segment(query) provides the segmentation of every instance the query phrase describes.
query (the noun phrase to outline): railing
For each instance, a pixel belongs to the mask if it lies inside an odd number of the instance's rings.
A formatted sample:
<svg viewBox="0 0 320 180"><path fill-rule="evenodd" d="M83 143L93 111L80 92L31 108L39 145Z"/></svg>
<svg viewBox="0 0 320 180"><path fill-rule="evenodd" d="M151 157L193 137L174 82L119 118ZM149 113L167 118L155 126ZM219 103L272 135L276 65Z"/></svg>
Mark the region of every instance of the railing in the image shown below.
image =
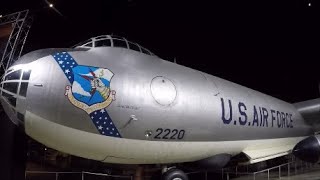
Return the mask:
<svg viewBox="0 0 320 180"><path fill-rule="evenodd" d="M300 164L300 166L299 166L302 172L303 172L304 169L306 169L310 168L314 166L314 164L309 163L301 161L300 162L300 163L296 161L293 161L269 168L258 171L252 172L238 172L238 168L236 166L235 168L235 172L233 172L225 171L224 173L222 169L222 180L225 173L226 175L226 179L229 180L230 176L230 174L237 176L239 175L243 175L252 176L253 180L256 180L256 177L261 174L266 173L267 173L267 177L265 177L269 180L270 179L271 171L275 170L279 170L278 171L276 174L279 179L280 179L283 171L282 170L283 167L287 167L286 172L287 170L287 176L290 176L291 169L293 166L291 166L292 164L294 165L294 174L296 175L298 171L297 164Z"/></svg>
<svg viewBox="0 0 320 180"><path fill-rule="evenodd" d="M84 175L88 174L87 175L102 176L107 177L111 177L119 179L128 179L133 180L133 176L129 176L117 175L111 175L99 173L83 172L82 173L82 179L80 180L85 180Z"/></svg>
<svg viewBox="0 0 320 180"><path fill-rule="evenodd" d="M220 171L221 175L221 179L225 179L229 180L231 175L240 176L238 175L245 176L249 176L247 179L251 176L253 180L256 180L257 176L263 174L268 176L263 179L277 178L281 179L281 176L290 176L291 174L291 168L297 176L299 168L303 172L305 170L314 166L314 164L304 162L300 161L294 161L290 162L276 166L258 171L253 172L249 172L247 167L247 172L238 171L238 167L232 167L236 170L231 172L229 167L228 169L223 169ZM113 175L105 174L101 173L83 172L56 172L34 171L26 171L26 180L43 180L45 176L45 180L88 180L113 179L119 180L123 179L127 179L134 180L133 176ZM198 174L204 178L202 179L208 180L208 175L212 172L202 171L198 171L194 172L185 173L188 175L194 175ZM283 170L284 167L288 167L284 171ZM282 174L286 171L285 175ZM69 177L66 175L70 175ZM71 175L73 175L71 179Z"/></svg>
<svg viewBox="0 0 320 180"><path fill-rule="evenodd" d="M235 178L246 179L250 179L254 180L259 179L264 179L268 180L277 178L277 179L285 176L289 176L293 174L298 175L299 173L306 172L305 170L309 169L315 165L315 164L308 163L301 161L294 161L282 164L272 167L256 171L249 171L249 165L245 166L236 166L228 168L221 169L217 171L201 171L186 173L189 177L190 179L190 175L196 177L196 179L200 179L199 176L200 178L205 180L212 179L212 175L214 174L214 179L227 180Z"/></svg>
<svg viewBox="0 0 320 180"><path fill-rule="evenodd" d="M82 180L95 180L97 176L98 177L109 177L113 179L128 179L133 180L133 176L112 175L100 173L84 172L57 172L39 171L26 171L25 175L25 179L28 180L36 180L41 179L45 176L46 176L46 180L55 180L70 179L70 177L68 178L63 178L64 175L75 175L78 177L73 179ZM92 177L88 177L88 175L90 176L94 176Z"/></svg>

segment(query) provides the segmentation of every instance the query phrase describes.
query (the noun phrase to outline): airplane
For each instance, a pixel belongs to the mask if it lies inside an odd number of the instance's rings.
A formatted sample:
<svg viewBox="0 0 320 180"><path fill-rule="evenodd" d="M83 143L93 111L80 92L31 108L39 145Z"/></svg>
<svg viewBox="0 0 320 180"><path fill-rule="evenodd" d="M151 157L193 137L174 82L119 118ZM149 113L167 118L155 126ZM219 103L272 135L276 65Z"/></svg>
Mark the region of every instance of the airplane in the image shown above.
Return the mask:
<svg viewBox="0 0 320 180"><path fill-rule="evenodd" d="M162 180L188 180L188 176L176 165L188 163L200 168L221 168L240 155L241 163L251 164L293 153L296 157L309 162L318 162L320 158L320 145L319 124L317 120L320 116L320 98L292 104L228 81L160 58L147 49L122 37L109 35L101 35L90 39L70 48L57 48L41 49L25 54L6 71L1 81L1 104L12 122L23 128L27 135L46 146L65 153L106 163L129 164L154 164L163 166Z"/></svg>

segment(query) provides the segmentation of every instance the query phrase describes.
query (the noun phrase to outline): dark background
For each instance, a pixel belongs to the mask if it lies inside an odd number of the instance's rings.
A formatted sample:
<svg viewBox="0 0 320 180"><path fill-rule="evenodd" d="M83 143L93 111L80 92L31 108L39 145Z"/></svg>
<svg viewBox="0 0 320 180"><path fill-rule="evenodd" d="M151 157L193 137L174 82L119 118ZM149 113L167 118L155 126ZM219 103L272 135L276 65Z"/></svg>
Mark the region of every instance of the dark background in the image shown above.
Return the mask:
<svg viewBox="0 0 320 180"><path fill-rule="evenodd" d="M25 52L37 49L51 47L68 47L94 36L105 34L113 34L123 36L132 41L136 42L149 49L161 58L171 61L176 58L178 63L237 83L290 102L295 102L319 97L319 89L320 73L319 69L320 51L320 20L320 2L315 0L228 0L194 1L154 0L88 0L84 1L74 0L59 0L51 1L62 15L49 8L45 1L41 0L26 1L22 0L11 0L0 4L0 14L5 14L29 8L34 14L35 19L25 46Z"/></svg>

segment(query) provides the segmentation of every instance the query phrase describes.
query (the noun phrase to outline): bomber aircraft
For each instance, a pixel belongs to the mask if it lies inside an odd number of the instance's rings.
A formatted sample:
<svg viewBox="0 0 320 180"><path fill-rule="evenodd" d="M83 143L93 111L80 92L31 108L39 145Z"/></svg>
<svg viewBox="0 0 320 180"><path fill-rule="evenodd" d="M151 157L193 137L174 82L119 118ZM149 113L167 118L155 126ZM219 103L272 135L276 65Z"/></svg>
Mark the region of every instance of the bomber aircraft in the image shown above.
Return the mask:
<svg viewBox="0 0 320 180"><path fill-rule="evenodd" d="M81 157L108 163L129 164L155 164L163 166L162 180L188 180L187 176L177 164L193 164L197 167L210 169L223 167L236 157L241 156L239 163L254 163L286 155L292 153L301 159L311 162L319 162L320 153L320 135L316 135L320 128L315 121L320 118L320 98L294 104L289 103L217 77L174 63L161 59L145 48L122 37L107 35L102 35L88 40L72 48L62 48L40 49L24 55L7 70L1 80L0 91L2 104L11 121L24 129L26 134L37 141L53 149Z"/></svg>

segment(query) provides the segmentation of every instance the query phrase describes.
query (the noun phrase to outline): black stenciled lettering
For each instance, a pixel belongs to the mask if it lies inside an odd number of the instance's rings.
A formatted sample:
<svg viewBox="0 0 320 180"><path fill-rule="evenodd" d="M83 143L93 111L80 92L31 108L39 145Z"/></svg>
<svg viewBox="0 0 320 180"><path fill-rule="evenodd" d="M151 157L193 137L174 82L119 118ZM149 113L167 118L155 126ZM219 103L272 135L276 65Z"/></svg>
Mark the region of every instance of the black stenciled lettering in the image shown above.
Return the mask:
<svg viewBox="0 0 320 180"><path fill-rule="evenodd" d="M158 128L156 131L158 134L153 138L157 139L161 139L160 135L163 131L163 129L162 128Z"/></svg>
<svg viewBox="0 0 320 180"><path fill-rule="evenodd" d="M290 114L286 113L286 118L285 116L286 122L286 127L289 128L290 126L290 122L289 115Z"/></svg>
<svg viewBox="0 0 320 180"><path fill-rule="evenodd" d="M185 134L185 130L180 130L178 135L178 139L183 139Z"/></svg>
<svg viewBox="0 0 320 180"><path fill-rule="evenodd" d="M178 134L178 130L177 129L173 129L172 132L172 137L171 135L170 139L176 139L176 135Z"/></svg>
<svg viewBox="0 0 320 180"><path fill-rule="evenodd" d="M265 126L268 127L268 112L266 108L262 107L263 115L263 126L267 125Z"/></svg>
<svg viewBox="0 0 320 180"><path fill-rule="evenodd" d="M282 122L281 123L281 127L284 128L285 126L285 121L286 123L285 118L285 113L283 112L281 112Z"/></svg>
<svg viewBox="0 0 320 180"><path fill-rule="evenodd" d="M277 123L279 129L281 126L281 112L277 111Z"/></svg>
<svg viewBox="0 0 320 180"><path fill-rule="evenodd" d="M222 97L221 99L222 115L222 120L224 124L230 124L230 123L232 120L232 107L231 100L228 100L229 106L229 116L228 118L224 117L226 116L226 112L224 104L224 100Z"/></svg>
<svg viewBox="0 0 320 180"><path fill-rule="evenodd" d="M257 126L259 125L258 118L258 114L255 106L252 108L254 108L254 112L253 117L254 115L253 120L253 121L252 125L253 127L256 122Z"/></svg>
<svg viewBox="0 0 320 180"><path fill-rule="evenodd" d="M164 131L165 135L161 138L164 139L168 139L168 137L171 131L170 129L165 129Z"/></svg>
<svg viewBox="0 0 320 180"><path fill-rule="evenodd" d="M272 128L274 126L274 122L276 119L274 115L275 112L276 111L271 109L271 113L272 121Z"/></svg>
<svg viewBox="0 0 320 180"><path fill-rule="evenodd" d="M247 115L245 111L247 110L246 105L244 103L240 102L239 102L238 106L239 110L239 112L242 116L243 117L239 117L239 121L240 125L246 125L247 121Z"/></svg>
<svg viewBox="0 0 320 180"><path fill-rule="evenodd" d="M179 139L179 140L183 139L185 134L185 130L181 130L175 129L172 130L167 128L168 129L158 128L156 131L156 135L155 135L154 139L166 139L164 140L173 139Z"/></svg>
<svg viewBox="0 0 320 180"><path fill-rule="evenodd" d="M261 107L259 107L260 119L260 127L263 126L263 121L262 114Z"/></svg>

